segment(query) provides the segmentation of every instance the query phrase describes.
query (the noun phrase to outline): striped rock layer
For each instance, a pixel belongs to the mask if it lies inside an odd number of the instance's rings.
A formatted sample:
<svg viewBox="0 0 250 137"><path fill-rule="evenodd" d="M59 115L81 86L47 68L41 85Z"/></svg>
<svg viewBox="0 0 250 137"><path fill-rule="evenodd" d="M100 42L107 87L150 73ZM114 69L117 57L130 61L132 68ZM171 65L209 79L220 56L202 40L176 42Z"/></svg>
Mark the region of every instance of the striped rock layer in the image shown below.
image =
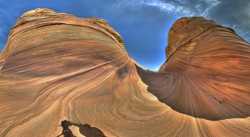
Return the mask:
<svg viewBox="0 0 250 137"><path fill-rule="evenodd" d="M89 124L99 129L108 137L246 137L250 136L250 45L236 34L232 29L221 26L212 21L197 17L180 19L174 24L169 33L169 41L167 51L167 59L158 72L143 70L134 60L129 57L119 34L108 25L104 20L93 18L82 19L65 13L57 13L49 9L36 9L23 14L12 29L5 47L0 57L0 137L55 137L61 133L60 122L66 120L80 124ZM78 128L72 125L71 129L76 137L90 137L80 132Z"/></svg>

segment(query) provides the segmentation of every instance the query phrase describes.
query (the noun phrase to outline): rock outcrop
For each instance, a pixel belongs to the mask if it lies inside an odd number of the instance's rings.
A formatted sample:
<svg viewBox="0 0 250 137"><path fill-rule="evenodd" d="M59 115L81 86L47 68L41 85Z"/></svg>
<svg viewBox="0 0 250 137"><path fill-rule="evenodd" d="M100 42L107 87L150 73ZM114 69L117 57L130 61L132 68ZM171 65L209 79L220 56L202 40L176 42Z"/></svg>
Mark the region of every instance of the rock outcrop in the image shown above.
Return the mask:
<svg viewBox="0 0 250 137"><path fill-rule="evenodd" d="M159 98L158 99L174 109L180 112L197 117L204 118L210 120L219 120L233 118L245 118L250 116L250 102L246 100L250 100L250 45L236 34L232 29L221 26L211 21L198 17L194 17L192 18L184 18L180 19L174 24L169 33L169 45L167 49L167 53L168 57L166 62L161 67L159 73L149 73L141 71L142 72L141 76L144 81L149 87L149 91Z"/></svg>
<svg viewBox="0 0 250 137"><path fill-rule="evenodd" d="M82 19L69 14L57 13L49 9L37 9L24 13L11 31L5 48L1 54L0 59L0 137L55 137L61 133L60 122L66 120L82 125L89 124L101 131L108 137L246 137L250 135L250 46L231 29L219 25L203 18L182 18L175 23L169 33L169 45L167 49L167 59L158 72L152 72L141 69L135 61L129 57L125 49L121 38L118 33L114 30L103 20L94 18ZM74 135L78 137L85 136L82 130L72 125L71 129Z"/></svg>

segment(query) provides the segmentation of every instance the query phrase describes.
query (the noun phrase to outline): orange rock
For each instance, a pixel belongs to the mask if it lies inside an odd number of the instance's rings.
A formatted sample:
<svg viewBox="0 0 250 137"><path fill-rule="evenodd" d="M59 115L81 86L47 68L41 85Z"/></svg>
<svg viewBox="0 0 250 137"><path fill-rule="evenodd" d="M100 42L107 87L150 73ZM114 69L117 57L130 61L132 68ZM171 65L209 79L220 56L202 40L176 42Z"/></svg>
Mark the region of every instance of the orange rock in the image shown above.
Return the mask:
<svg viewBox="0 0 250 137"><path fill-rule="evenodd" d="M84 137L83 130L74 125L88 124L99 129L108 137L246 137L250 135L250 106L249 102L250 98L250 50L249 45L230 29L220 26L213 22L200 18L185 18L178 20L170 31L169 38L168 57L166 62L162 66L159 72L152 72L141 69L128 55L125 49L121 38L118 33L114 30L103 20L93 18L83 19L64 13L57 13L49 9L37 9L24 13L10 33L6 47L0 57L0 122L0 137L55 137L61 133L60 123L65 119L75 124L70 127L74 135L78 137Z"/></svg>
<svg viewBox="0 0 250 137"><path fill-rule="evenodd" d="M169 45L167 49L168 59L162 66L159 73L155 74L154 73L150 74L152 78L143 78L145 83L149 85L149 91L159 98L159 100L165 103L173 109L185 114L210 120L219 120L233 118L248 118L250 114L250 101L250 45L242 39L231 29L218 25L213 22L200 17L194 17L192 18L183 18L177 21L170 30L169 41Z"/></svg>

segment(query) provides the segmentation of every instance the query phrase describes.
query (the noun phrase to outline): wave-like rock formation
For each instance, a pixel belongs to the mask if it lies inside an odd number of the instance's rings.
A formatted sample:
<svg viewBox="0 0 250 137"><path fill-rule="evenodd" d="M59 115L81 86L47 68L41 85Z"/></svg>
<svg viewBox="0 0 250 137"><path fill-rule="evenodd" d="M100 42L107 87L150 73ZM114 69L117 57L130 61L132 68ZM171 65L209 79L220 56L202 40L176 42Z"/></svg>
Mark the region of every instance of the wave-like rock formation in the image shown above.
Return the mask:
<svg viewBox="0 0 250 137"><path fill-rule="evenodd" d="M169 33L169 41L167 51L167 59L158 72L144 70L132 59L128 56L121 38L118 33L114 30L103 20L94 18L82 19L69 14L57 13L49 9L36 9L23 14L11 31L5 48L1 54L0 59L0 137L55 137L62 132L60 124L64 119L80 125L87 124L97 128L108 137L246 137L250 136L250 45L236 34L232 29L221 26L212 21L197 17L180 19L174 24ZM72 133L77 137L92 136L84 134L85 130L75 126L71 126Z"/></svg>

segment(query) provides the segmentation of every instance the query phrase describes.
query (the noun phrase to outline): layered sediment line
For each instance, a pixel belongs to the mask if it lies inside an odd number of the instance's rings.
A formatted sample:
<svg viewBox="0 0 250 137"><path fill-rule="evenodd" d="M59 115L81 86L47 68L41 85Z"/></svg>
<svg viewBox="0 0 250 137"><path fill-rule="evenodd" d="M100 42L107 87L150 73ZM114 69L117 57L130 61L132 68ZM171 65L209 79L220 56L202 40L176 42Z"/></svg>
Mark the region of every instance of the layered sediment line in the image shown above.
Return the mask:
<svg viewBox="0 0 250 137"><path fill-rule="evenodd" d="M99 130L108 137L247 137L250 133L250 120L249 116L250 110L250 85L249 81L250 67L250 50L249 45L229 29L202 18L184 18L176 22L169 34L170 38L167 61L162 66L160 72L152 72L141 69L128 55L125 49L121 38L118 33L114 30L103 20L92 18L84 19L63 13L57 13L49 9L37 9L24 13L11 31L5 49L1 54L0 87L0 137L55 137L63 131L60 126L61 120L67 120L80 125L89 124ZM72 125L71 130L76 137L84 137L84 130ZM195 29L194 33L188 32Z"/></svg>
<svg viewBox="0 0 250 137"><path fill-rule="evenodd" d="M211 120L217 120L233 118L248 118L250 114L250 45L236 34L232 29L218 25L212 21L206 20L203 18L195 17L193 18L184 18L180 19L174 24L169 33L169 45L167 49L168 58L165 63L161 66L160 73L154 74L156 73L141 74L142 78L149 87L149 91L156 95L160 100L177 111L190 115Z"/></svg>

